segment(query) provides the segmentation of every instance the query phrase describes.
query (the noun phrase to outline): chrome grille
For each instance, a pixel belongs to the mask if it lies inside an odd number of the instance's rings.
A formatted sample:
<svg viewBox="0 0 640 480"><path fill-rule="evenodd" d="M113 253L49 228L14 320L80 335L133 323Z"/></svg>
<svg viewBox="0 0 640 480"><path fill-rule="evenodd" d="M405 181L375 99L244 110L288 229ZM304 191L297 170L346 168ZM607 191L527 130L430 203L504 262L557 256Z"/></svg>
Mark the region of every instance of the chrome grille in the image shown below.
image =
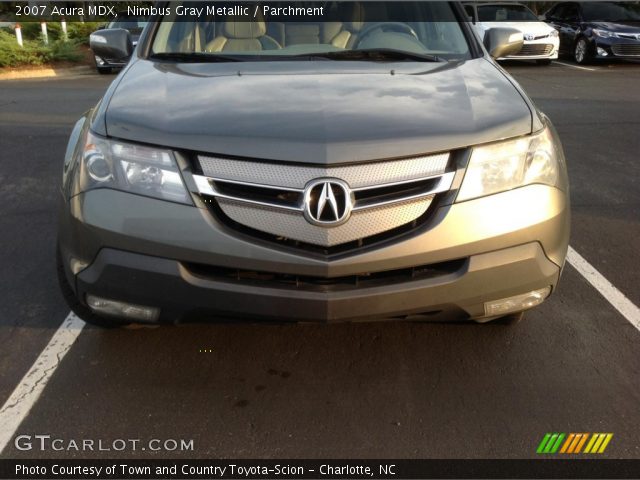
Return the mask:
<svg viewBox="0 0 640 480"><path fill-rule="evenodd" d="M431 203L433 196L430 196L386 206L354 211L348 221L334 228L328 228L309 224L301 214L258 205L250 205L245 203L219 198L218 203L223 212L236 222L273 235L282 236L315 245L328 246L338 245L374 235L400 226L410 222L424 214Z"/></svg>
<svg viewBox="0 0 640 480"><path fill-rule="evenodd" d="M610 47L615 56L634 56L632 57L640 56L640 44L615 44Z"/></svg>
<svg viewBox="0 0 640 480"><path fill-rule="evenodd" d="M546 56L550 55L553 49L553 44L527 44L525 43L522 48L518 53L511 55L514 56Z"/></svg>
<svg viewBox="0 0 640 480"><path fill-rule="evenodd" d="M378 235L410 223L425 214L436 194L450 189L455 172L445 172L450 156L446 154L353 165L321 166L238 160L209 157L199 157L200 165L204 175L193 175L197 188L205 202L217 205L223 214L237 224L283 239L292 240L322 247L331 247ZM345 182L350 192L352 209L347 220L338 224L315 224L305 217L305 200L310 192L308 187L319 180L332 179Z"/></svg>
<svg viewBox="0 0 640 480"><path fill-rule="evenodd" d="M349 184L353 188L399 182L432 176L444 172L449 158L449 153L387 161L345 165L326 166L310 165L295 165L283 163L276 163L244 161L214 157L199 156L199 160L201 168L205 176L247 183L302 189L310 181L317 178L332 177L341 179Z"/></svg>

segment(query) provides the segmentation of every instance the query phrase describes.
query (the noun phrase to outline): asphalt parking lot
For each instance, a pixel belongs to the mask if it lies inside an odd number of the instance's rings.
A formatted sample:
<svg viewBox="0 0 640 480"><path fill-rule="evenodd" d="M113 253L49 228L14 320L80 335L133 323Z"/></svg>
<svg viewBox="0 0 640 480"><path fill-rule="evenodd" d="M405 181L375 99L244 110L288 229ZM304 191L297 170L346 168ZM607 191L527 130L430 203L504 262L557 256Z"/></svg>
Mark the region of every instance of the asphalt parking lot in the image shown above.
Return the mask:
<svg viewBox="0 0 640 480"><path fill-rule="evenodd" d="M2 301L0 312L0 414L20 423L11 436L45 434L64 439L193 439L193 451L171 451L171 457L410 458L532 458L544 432L612 432L615 436L603 456L610 458L640 458L640 337L636 307L624 316L602 293L611 292L601 283L591 284L575 260L566 266L558 293L516 325L365 323L332 325L285 325L227 324L112 330L84 327L62 361L43 366L36 375L52 375L39 397L28 394L42 382L25 378L69 312L58 290L54 263L57 189L68 134L81 113L96 103L114 76L91 75L65 79L0 82L0 252ZM640 305L640 89L640 64L598 65L584 69L563 61L547 67L513 63L505 65L554 123L561 136L569 164L573 213L571 247L635 306ZM164 457L169 453L126 449L122 452L19 451L11 440L0 456L8 458ZM26 382L27 390L16 397L12 393Z"/></svg>

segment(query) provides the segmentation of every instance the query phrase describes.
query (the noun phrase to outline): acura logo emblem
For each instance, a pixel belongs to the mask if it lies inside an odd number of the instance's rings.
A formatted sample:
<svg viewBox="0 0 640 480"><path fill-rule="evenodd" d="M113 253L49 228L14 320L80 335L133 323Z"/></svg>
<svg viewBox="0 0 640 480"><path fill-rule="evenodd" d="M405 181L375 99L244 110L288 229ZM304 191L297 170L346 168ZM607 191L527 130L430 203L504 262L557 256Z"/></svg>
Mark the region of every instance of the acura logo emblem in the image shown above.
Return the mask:
<svg viewBox="0 0 640 480"><path fill-rule="evenodd" d="M304 189L304 217L312 224L321 226L330 227L339 225L345 222L349 217L352 209L353 203L352 193L347 183L341 180L332 178L311 180Z"/></svg>
<svg viewBox="0 0 640 480"><path fill-rule="evenodd" d="M528 34L524 34L524 39L529 41L534 40L535 36L534 34L526 33Z"/></svg>

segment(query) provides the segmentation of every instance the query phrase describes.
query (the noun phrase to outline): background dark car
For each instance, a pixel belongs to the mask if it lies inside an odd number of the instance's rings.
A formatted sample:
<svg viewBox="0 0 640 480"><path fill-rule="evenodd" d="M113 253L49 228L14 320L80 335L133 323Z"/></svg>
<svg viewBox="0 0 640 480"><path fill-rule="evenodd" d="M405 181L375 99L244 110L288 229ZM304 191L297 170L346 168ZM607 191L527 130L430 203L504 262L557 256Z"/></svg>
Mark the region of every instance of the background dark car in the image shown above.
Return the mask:
<svg viewBox="0 0 640 480"><path fill-rule="evenodd" d="M627 59L640 59L640 2L564 2L558 4L549 10L544 16L544 20L559 31L560 41L560 52L572 55L576 62L582 64L598 59L622 58Z"/></svg>
<svg viewBox="0 0 640 480"><path fill-rule="evenodd" d="M137 45L140 36L147 22L146 18L133 16L124 14L118 14L116 19L105 26L105 29L124 29L128 30L131 36L133 47ZM95 63L98 73L105 74L111 73L113 68L123 67L128 62L129 58L104 58L94 54Z"/></svg>

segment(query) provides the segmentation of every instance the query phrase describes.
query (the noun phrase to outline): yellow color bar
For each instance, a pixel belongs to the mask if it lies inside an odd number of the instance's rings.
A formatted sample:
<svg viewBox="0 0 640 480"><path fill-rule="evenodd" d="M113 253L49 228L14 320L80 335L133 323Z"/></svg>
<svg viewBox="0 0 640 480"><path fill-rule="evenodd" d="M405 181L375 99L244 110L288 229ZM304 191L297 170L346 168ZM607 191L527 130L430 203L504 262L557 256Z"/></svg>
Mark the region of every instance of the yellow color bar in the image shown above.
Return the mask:
<svg viewBox="0 0 640 480"><path fill-rule="evenodd" d="M603 441L606 435L604 434L598 434L598 437L595 442L592 448L590 453L597 453L598 449Z"/></svg>
<svg viewBox="0 0 640 480"><path fill-rule="evenodd" d="M595 441L598 436L597 434L593 434L586 447L584 453L591 453L591 451L592 447L595 442Z"/></svg>
<svg viewBox="0 0 640 480"><path fill-rule="evenodd" d="M605 438L598 451L599 454L603 453L611 440L613 435L612 433L607 433L609 434L606 434Z"/></svg>

